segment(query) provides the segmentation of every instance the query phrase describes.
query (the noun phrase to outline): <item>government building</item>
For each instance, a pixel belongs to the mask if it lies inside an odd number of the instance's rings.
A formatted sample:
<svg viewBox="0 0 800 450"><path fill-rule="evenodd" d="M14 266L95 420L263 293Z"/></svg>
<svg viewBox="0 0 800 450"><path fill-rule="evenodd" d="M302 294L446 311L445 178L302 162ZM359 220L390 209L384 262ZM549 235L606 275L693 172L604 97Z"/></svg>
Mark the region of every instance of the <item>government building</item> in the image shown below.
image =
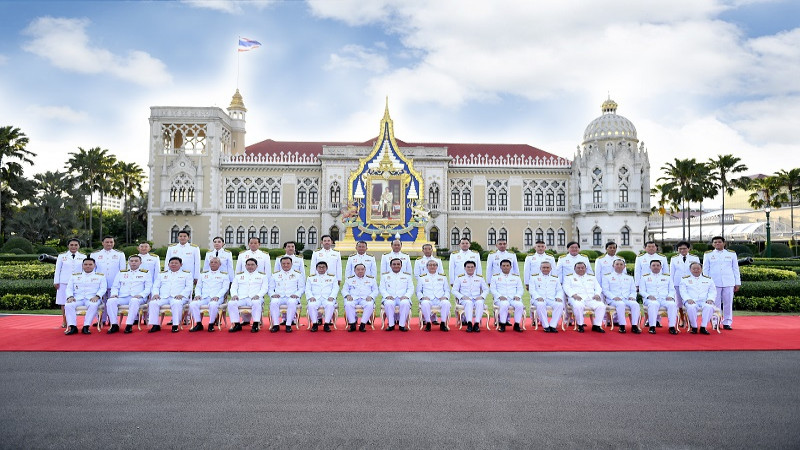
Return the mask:
<svg viewBox="0 0 800 450"><path fill-rule="evenodd" d="M151 107L149 147L150 187L147 236L157 247L176 241L178 230L189 229L194 243L207 248L214 236L222 236L229 246L244 245L249 237L257 236L265 247L280 247L284 241L295 240L310 248L318 247L321 235L331 234L337 242L337 249L349 251L357 240L369 240L370 251L388 249L388 241L399 237L413 254L427 241L439 248L454 249L463 236L491 249L498 239L507 239L510 246L527 252L540 239L553 249L564 252L567 241L578 240L582 248L602 250L606 241L614 241L623 249L640 250L648 235L650 175L647 152L631 121L616 113L617 104L610 99L602 103L602 114L588 124L572 161L526 144L412 143L397 139L387 104L382 116L376 113L377 136L364 141L342 142L263 141L245 145L247 109L238 88L227 110L216 107Z"/></svg>

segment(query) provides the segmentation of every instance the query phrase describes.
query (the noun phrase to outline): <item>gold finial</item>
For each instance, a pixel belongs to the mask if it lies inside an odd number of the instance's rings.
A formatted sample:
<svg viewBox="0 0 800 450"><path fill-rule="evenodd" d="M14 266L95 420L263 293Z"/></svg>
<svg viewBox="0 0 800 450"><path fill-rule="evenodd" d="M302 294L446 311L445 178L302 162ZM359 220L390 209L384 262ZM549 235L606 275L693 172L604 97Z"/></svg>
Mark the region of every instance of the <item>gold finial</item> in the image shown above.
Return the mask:
<svg viewBox="0 0 800 450"><path fill-rule="evenodd" d="M241 110L246 112L247 111L243 102L243 98L239 91L238 87L235 93L232 98L231 103L228 109L236 109Z"/></svg>
<svg viewBox="0 0 800 450"><path fill-rule="evenodd" d="M609 97L606 101L603 102L602 107L602 111L604 114L607 113L616 113L617 105L618 107L617 103L610 99L610 94Z"/></svg>
<svg viewBox="0 0 800 450"><path fill-rule="evenodd" d="M386 97L385 105L384 120L388 120L390 119L388 103L388 94Z"/></svg>

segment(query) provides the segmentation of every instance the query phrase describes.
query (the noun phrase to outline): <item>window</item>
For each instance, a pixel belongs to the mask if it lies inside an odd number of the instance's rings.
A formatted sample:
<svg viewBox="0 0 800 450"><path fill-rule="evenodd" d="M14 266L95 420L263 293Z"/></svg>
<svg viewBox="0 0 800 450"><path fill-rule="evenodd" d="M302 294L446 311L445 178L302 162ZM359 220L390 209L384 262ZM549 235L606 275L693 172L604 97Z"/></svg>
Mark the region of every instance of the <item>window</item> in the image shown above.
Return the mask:
<svg viewBox="0 0 800 450"><path fill-rule="evenodd" d="M630 246L630 229L626 226L622 228L621 233L621 245L626 246Z"/></svg>
<svg viewBox="0 0 800 450"><path fill-rule="evenodd" d="M305 230L302 226L297 229L296 235L296 239L297 243L305 244Z"/></svg>
<svg viewBox="0 0 800 450"><path fill-rule="evenodd" d="M536 211L543 211L544 202L544 198L543 193L540 189L535 192L535 196L534 209Z"/></svg>
<svg viewBox="0 0 800 450"><path fill-rule="evenodd" d="M170 243L177 243L178 241L178 234L180 230L178 226L174 225L171 229L170 238Z"/></svg>
<svg viewBox="0 0 800 450"><path fill-rule="evenodd" d="M462 209L466 211L467 210L471 210L471 194L470 190L464 190L462 193Z"/></svg>
<svg viewBox="0 0 800 450"><path fill-rule="evenodd" d="M270 232L270 244L273 245L279 245L280 241L279 236L279 229L277 226L273 226Z"/></svg>
<svg viewBox="0 0 800 450"><path fill-rule="evenodd" d="M256 230L255 226L250 226L248 230L248 236L247 234L248 241L252 238L257 237Z"/></svg>
<svg viewBox="0 0 800 450"><path fill-rule="evenodd" d="M564 210L565 204L565 195L564 191L559 190L556 197L556 205L559 209L560 210Z"/></svg>
<svg viewBox="0 0 800 450"><path fill-rule="evenodd" d="M508 208L508 196L506 190L502 189L498 192L498 206L500 210L507 210Z"/></svg>
<svg viewBox="0 0 800 450"><path fill-rule="evenodd" d="M495 229L491 227L488 231L488 237L487 241L488 245L496 245L497 238L497 234Z"/></svg>
<svg viewBox="0 0 800 450"><path fill-rule="evenodd" d="M499 231L498 236L500 240L508 240L508 234L506 229L505 228L501 228Z"/></svg>
<svg viewBox="0 0 800 450"><path fill-rule="evenodd" d="M274 187L271 192L271 208L274 209L280 209L280 190L278 187Z"/></svg>
<svg viewBox="0 0 800 450"><path fill-rule="evenodd" d="M240 245L244 245L245 241L245 230L243 226L241 226L237 228L236 237L236 244Z"/></svg>
<svg viewBox="0 0 800 450"><path fill-rule="evenodd" d="M305 188L301 186L298 190L297 193L297 209L306 209L306 192Z"/></svg>
<svg viewBox="0 0 800 450"><path fill-rule="evenodd" d="M554 194L552 191L548 191L546 195L546 206L550 208L551 209L554 205Z"/></svg>
<svg viewBox="0 0 800 450"><path fill-rule="evenodd" d="M237 207L240 208L244 208L246 203L246 191L244 187L243 186L238 189L237 194Z"/></svg>
<svg viewBox="0 0 800 450"><path fill-rule="evenodd" d="M308 206L309 209L317 209L318 197L318 193L317 188L313 187L309 190L308 201L309 205Z"/></svg>
<svg viewBox="0 0 800 450"><path fill-rule="evenodd" d="M451 192L451 206L454 210L458 210L460 205L460 193L456 191Z"/></svg>
<svg viewBox="0 0 800 450"><path fill-rule="evenodd" d="M340 234L339 228L335 225L329 229L329 233L333 241L335 242L339 240L339 232Z"/></svg>
<svg viewBox="0 0 800 450"><path fill-rule="evenodd" d="M462 232L463 239L464 238L465 238L471 241L471 230L468 228L464 228Z"/></svg>
<svg viewBox="0 0 800 450"><path fill-rule="evenodd" d="M308 230L308 244L311 245L316 245L317 241L317 231L315 227L311 226Z"/></svg>
<svg viewBox="0 0 800 450"><path fill-rule="evenodd" d="M228 243L232 243L234 238L234 231L232 226L228 226L225 230L225 242Z"/></svg>
<svg viewBox="0 0 800 450"><path fill-rule="evenodd" d="M257 209L258 207L258 192L255 187L251 187L249 190L248 201L248 208L251 209Z"/></svg>
<svg viewBox="0 0 800 450"><path fill-rule="evenodd" d="M263 209L268 209L269 207L269 192L266 188L262 188L259 193L259 198L260 208Z"/></svg>
<svg viewBox="0 0 800 450"><path fill-rule="evenodd" d="M523 210L526 211L532 211L533 209L533 194L531 190L527 188L524 192L523 201Z"/></svg>
<svg viewBox="0 0 800 450"><path fill-rule="evenodd" d="M544 241L544 231L540 228L539 227L536 231L536 241Z"/></svg>
<svg viewBox="0 0 800 450"><path fill-rule="evenodd" d="M559 229L558 234L558 245L562 247L566 245L566 234L564 230L563 229Z"/></svg>
<svg viewBox="0 0 800 450"><path fill-rule="evenodd" d="M626 188L621 188L619 192L619 201L623 203L627 203L628 201L628 189Z"/></svg>
<svg viewBox="0 0 800 450"><path fill-rule="evenodd" d="M459 229L454 227L451 231L451 246L458 246L460 241L460 233Z"/></svg>
<svg viewBox="0 0 800 450"><path fill-rule="evenodd" d="M331 185L330 190L330 202L332 208L339 208L341 201L341 190L338 182L334 181Z"/></svg>
<svg viewBox="0 0 800 450"><path fill-rule="evenodd" d="M177 188L173 186L170 190L169 200L172 202L173 202L177 201L178 195L178 190Z"/></svg>
<svg viewBox="0 0 800 450"><path fill-rule="evenodd" d="M546 240L547 246L551 247L555 245L555 234L553 230L554 229L548 229L547 232L547 238Z"/></svg>
<svg viewBox="0 0 800 450"><path fill-rule="evenodd" d="M592 231L592 242L593 246L601 246L602 244L602 230L598 227L594 227Z"/></svg>
<svg viewBox="0 0 800 450"><path fill-rule="evenodd" d="M496 209L497 203L497 196L496 191L492 188L490 188L487 195L487 202L488 210L493 211L497 210Z"/></svg>
<svg viewBox="0 0 800 450"><path fill-rule="evenodd" d="M433 245L438 247L439 243L439 237L440 231L437 226L433 226L430 230L429 235L429 240L435 244Z"/></svg>
<svg viewBox="0 0 800 450"><path fill-rule="evenodd" d="M226 194L225 198L226 206L227 209L231 209L235 208L235 191L232 187L228 187L226 190Z"/></svg>
<svg viewBox="0 0 800 450"><path fill-rule="evenodd" d="M268 230L266 226L262 226L259 231L259 240L260 242L265 244L269 242L268 238L269 234Z"/></svg>
<svg viewBox="0 0 800 450"><path fill-rule="evenodd" d="M593 203L598 204L598 203L602 203L602 191L600 187L601 186L595 186L593 192Z"/></svg>
<svg viewBox="0 0 800 450"><path fill-rule="evenodd" d="M526 228L524 232L524 244L526 247L530 247L534 245L533 233L531 229L530 228Z"/></svg>
<svg viewBox="0 0 800 450"><path fill-rule="evenodd" d="M440 189L438 183L432 182L428 192L428 198L431 209L438 209L440 200Z"/></svg>

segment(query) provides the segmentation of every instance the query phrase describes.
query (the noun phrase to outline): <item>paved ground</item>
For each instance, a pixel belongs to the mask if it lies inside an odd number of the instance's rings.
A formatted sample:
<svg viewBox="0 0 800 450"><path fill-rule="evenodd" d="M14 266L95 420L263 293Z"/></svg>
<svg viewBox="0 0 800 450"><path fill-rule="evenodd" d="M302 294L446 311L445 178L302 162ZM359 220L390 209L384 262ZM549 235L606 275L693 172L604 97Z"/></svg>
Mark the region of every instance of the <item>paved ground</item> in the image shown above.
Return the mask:
<svg viewBox="0 0 800 450"><path fill-rule="evenodd" d="M239 447L377 448L389 447L422 448L556 447L725 448L797 448L800 441L800 389L797 384L800 352L679 353L387 353L349 354L0 353L0 448L118 448L167 446L180 448Z"/></svg>

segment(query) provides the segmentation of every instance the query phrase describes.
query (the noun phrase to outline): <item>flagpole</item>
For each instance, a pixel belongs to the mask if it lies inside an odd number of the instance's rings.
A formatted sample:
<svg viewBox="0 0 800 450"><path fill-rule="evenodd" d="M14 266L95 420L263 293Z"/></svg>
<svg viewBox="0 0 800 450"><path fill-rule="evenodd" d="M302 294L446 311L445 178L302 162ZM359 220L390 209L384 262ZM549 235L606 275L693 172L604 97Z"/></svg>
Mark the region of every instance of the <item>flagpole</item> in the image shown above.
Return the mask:
<svg viewBox="0 0 800 450"><path fill-rule="evenodd" d="M238 49L238 42L240 41L237 41L237 67L236 86L237 91L238 89L239 78L240 68L240 53ZM239 36L238 39L241 40L241 36Z"/></svg>

